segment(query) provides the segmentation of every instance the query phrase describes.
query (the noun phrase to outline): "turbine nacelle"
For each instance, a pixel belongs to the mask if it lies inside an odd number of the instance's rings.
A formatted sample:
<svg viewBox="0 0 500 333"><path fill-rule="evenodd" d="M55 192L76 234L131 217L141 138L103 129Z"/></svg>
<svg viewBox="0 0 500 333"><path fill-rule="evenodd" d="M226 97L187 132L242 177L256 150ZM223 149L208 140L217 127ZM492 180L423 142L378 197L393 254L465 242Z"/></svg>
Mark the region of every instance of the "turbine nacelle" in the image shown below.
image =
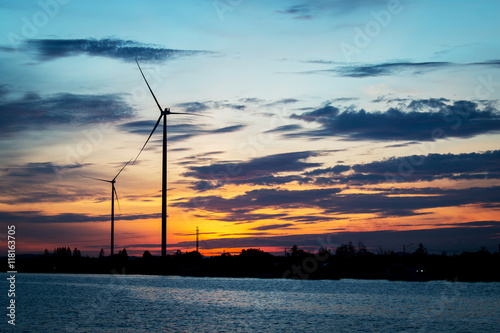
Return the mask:
<svg viewBox="0 0 500 333"><path fill-rule="evenodd" d="M171 113L170 108L165 108L164 111L161 112L161 115L167 115Z"/></svg>

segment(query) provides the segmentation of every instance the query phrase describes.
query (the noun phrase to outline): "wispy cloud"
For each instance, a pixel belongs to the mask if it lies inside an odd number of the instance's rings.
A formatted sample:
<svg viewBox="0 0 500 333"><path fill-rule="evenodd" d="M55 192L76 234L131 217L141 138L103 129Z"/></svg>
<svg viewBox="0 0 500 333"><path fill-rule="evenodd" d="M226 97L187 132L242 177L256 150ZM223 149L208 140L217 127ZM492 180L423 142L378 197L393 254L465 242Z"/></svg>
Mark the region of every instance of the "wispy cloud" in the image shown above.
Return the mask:
<svg viewBox="0 0 500 333"><path fill-rule="evenodd" d="M126 103L122 95L118 94L92 95L87 95L63 93L53 95L43 96L31 93L17 100L11 101L6 101L0 104L0 136L10 136L18 132L36 128L36 130L40 130L47 129L53 126L70 125L82 125L96 123L103 123L114 122L133 117L134 113L133 108Z"/></svg>
<svg viewBox="0 0 500 333"><path fill-rule="evenodd" d="M409 73L413 75L421 74L426 72L449 68L463 68L471 66L478 66L494 68L500 66L500 60L490 60L482 62L466 63L440 62L411 62L407 61L397 62L389 62L377 64L342 65L344 64L316 61L308 61L309 63L313 63L321 65L328 65L333 64L338 65L333 68L308 71L304 73L317 74L323 73L326 74L334 74L338 76L356 78L376 77Z"/></svg>
<svg viewBox="0 0 500 333"><path fill-rule="evenodd" d="M23 223L36 224L59 223L76 223L99 222L110 222L110 215L95 215L72 213L64 213L52 215L48 215L39 211L21 211L19 212L0 212L0 219L8 223L17 223L15 224ZM134 220L160 218L161 213L156 213L154 214L149 214L131 215L121 214L117 215L117 219L122 220Z"/></svg>
<svg viewBox="0 0 500 333"><path fill-rule="evenodd" d="M400 73L404 71L410 71L414 74L420 74L424 72L437 69L451 66L453 64L446 62L423 62L419 63L405 62L399 63L388 63L373 65L349 66L344 66L334 69L328 70L341 76L359 78L392 75Z"/></svg>
<svg viewBox="0 0 500 333"><path fill-rule="evenodd" d="M222 109L224 108L238 110L243 110L247 107L243 104L237 104L231 103L227 101L206 101L202 102L187 102L174 105L181 108L186 112L199 112L207 110L216 109Z"/></svg>
<svg viewBox="0 0 500 333"><path fill-rule="evenodd" d="M202 135L218 134L236 132L245 128L245 125L232 125L214 129L208 129L207 126L200 124L170 124L167 128L169 142L175 142L187 140L194 137ZM146 136L150 134L156 122L152 120L143 120L141 121L134 121L121 124L117 127L122 130L129 133L142 135ZM155 133L159 134L162 132L157 129Z"/></svg>
<svg viewBox="0 0 500 333"><path fill-rule="evenodd" d="M40 59L45 61L65 57L82 55L106 57L120 60L130 62L136 58L142 62L152 62L157 63L176 58L190 56L206 54L212 54L213 52L202 50L188 50L170 49L157 45L141 43L136 41L113 38L98 39L90 38L85 39L33 39L26 41L26 47L30 50L34 50Z"/></svg>
<svg viewBox="0 0 500 333"><path fill-rule="evenodd" d="M297 4L285 8L281 10L276 11L276 13L289 16L294 19L312 19L321 14L329 16L334 16L348 13L357 10L364 10L377 7L381 5L387 5L387 0L359 0L355 1L347 0L331 0L329 1L301 1Z"/></svg>
<svg viewBox="0 0 500 333"><path fill-rule="evenodd" d="M90 164L72 164L62 165L49 162L33 162L24 164L6 165L0 169L0 202L13 205L23 203L58 202L69 202L92 198L95 194L89 190L80 187L67 184L62 184L58 181L62 175L66 178L75 177L76 172L80 172L82 168Z"/></svg>

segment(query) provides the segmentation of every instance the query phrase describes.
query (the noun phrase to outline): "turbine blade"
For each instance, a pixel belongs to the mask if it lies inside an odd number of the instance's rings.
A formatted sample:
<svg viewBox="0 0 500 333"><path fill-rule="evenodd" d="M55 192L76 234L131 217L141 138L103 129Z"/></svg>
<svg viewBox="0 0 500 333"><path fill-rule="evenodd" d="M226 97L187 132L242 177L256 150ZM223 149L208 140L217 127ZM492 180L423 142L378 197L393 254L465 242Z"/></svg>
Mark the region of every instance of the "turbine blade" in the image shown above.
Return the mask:
<svg viewBox="0 0 500 333"><path fill-rule="evenodd" d="M124 169L132 160L132 159L130 160L126 163L125 164L122 168L116 175L113 179L114 181L118 176Z"/></svg>
<svg viewBox="0 0 500 333"><path fill-rule="evenodd" d="M160 112L163 112L163 110L154 94L143 72L138 62L137 58L136 57L136 62L145 81L156 103L159 108Z"/></svg>
<svg viewBox="0 0 500 333"><path fill-rule="evenodd" d="M112 181L101 179L91 177L80 175L82 177L95 180L102 181L106 182L111 183Z"/></svg>
<svg viewBox="0 0 500 333"><path fill-rule="evenodd" d="M132 164L136 164L135 163L141 153L144 149L151 137L154 132L158 126L159 122L160 122L162 117L163 117L163 113L158 119L158 120L155 125L148 138L138 154L134 160Z"/></svg>
<svg viewBox="0 0 500 333"><path fill-rule="evenodd" d="M119 210L120 214L121 214L121 208L119 202L118 196L117 193L116 188L113 188L115 195Z"/></svg>

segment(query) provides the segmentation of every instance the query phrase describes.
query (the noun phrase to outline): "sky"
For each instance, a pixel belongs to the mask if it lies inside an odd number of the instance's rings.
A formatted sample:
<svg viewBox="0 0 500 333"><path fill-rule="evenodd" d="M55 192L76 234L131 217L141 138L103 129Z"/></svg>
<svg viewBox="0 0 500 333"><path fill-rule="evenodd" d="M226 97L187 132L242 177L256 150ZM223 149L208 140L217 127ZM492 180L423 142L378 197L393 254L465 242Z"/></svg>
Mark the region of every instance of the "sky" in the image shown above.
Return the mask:
<svg viewBox="0 0 500 333"><path fill-rule="evenodd" d="M84 177L112 180L127 161L136 157L160 114L135 63L137 58L162 108L193 115L168 115L168 208L167 239L168 253L195 249L195 229L199 226L201 254L239 253L243 248L258 248L279 255L294 244L313 252L325 247L333 250L344 242L363 243L371 252L413 250L422 242L431 253L477 251L483 246L494 253L500 244L500 26L498 1L365 0L293 1L233 0L147 1L94 1L46 0L0 2L0 217L4 245L8 225L16 225L16 253L41 253L61 246L80 249L84 255L97 256L101 248L109 255L111 185ZM126 248L129 254L140 255L146 250L158 256L161 242L161 130L157 130L135 164L129 164L116 179L115 250Z"/></svg>

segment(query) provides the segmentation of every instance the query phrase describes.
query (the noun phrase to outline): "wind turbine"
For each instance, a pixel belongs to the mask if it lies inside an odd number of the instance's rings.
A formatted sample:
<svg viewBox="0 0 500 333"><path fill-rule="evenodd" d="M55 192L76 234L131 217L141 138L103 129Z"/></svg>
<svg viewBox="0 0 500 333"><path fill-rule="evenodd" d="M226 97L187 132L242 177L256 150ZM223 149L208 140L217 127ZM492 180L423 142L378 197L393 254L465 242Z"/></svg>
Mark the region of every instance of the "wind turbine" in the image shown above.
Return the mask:
<svg viewBox="0 0 500 333"><path fill-rule="evenodd" d="M166 116L172 114L183 114L194 115L194 114L175 112L171 112L169 108L162 109L149 84L136 58L135 59L142 76L148 87L160 111L160 115L148 138L135 159L134 163L144 149L163 117L163 140L162 163L162 221L161 219L162 238L161 253L162 257L166 257L166 239L167 217L167 201L166 194L167 178L167 121Z"/></svg>
<svg viewBox="0 0 500 333"><path fill-rule="evenodd" d="M91 177L83 176L82 177L91 179L99 181L107 182L112 184L111 199L111 256L113 256L114 252L114 199L116 194L116 199L119 206L118 196L116 191L115 186L116 179L118 176L123 170L132 160L130 160L124 165L112 180L107 180L96 178Z"/></svg>

